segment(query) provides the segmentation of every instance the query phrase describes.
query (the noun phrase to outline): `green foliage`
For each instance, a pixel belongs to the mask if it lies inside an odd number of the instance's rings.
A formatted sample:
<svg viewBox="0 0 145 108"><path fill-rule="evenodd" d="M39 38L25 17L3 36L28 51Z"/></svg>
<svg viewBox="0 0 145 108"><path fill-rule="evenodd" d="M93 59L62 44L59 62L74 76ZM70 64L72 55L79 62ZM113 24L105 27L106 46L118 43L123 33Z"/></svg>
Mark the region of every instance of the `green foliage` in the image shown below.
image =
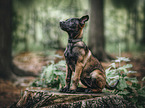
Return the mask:
<svg viewBox="0 0 145 108"><path fill-rule="evenodd" d="M143 100L145 100L145 87L142 88L138 83L137 79L136 78L136 77L131 78L127 76L127 74L132 73L136 73L136 71L129 71L129 68L132 68L132 64L125 64L125 63L130 61L129 58L121 57L117 57L117 59L113 61L113 62L108 68L107 70L106 68L106 72L107 82L109 82L110 85L115 83L117 79L118 80L119 78L119 84L117 85L117 89L115 91L116 94L121 95L126 99L129 100L134 103L139 107L142 107L145 103ZM145 76L144 78L141 80L145 80ZM123 66L121 65L124 64Z"/></svg>
<svg viewBox="0 0 145 108"><path fill-rule="evenodd" d="M111 0L111 1L116 8L125 8L129 10L134 8L138 1L139 0Z"/></svg>
<svg viewBox="0 0 145 108"><path fill-rule="evenodd" d="M65 71L64 73L65 67L65 61L63 60L61 61L56 64L53 63L48 66L44 66L42 70L42 72L39 78L33 82L31 86L38 87L48 87L60 89L59 88L65 85Z"/></svg>

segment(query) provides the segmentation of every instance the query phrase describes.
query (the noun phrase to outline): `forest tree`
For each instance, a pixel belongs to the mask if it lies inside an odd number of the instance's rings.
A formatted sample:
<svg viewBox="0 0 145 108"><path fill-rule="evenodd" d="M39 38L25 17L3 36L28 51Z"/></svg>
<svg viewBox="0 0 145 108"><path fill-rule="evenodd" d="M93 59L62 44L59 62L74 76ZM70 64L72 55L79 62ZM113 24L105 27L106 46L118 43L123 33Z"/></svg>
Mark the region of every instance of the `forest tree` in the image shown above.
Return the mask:
<svg viewBox="0 0 145 108"><path fill-rule="evenodd" d="M11 12L12 8L12 0L1 0L0 3L0 77L7 79L13 79L15 75L12 72L12 55L11 57L12 53L12 10Z"/></svg>
<svg viewBox="0 0 145 108"><path fill-rule="evenodd" d="M89 44L88 42L89 47L95 57L96 56L99 60L103 61L107 61L108 57L107 59L107 55L105 51L105 43L104 28L104 0L90 0L90 6L91 4L90 9L91 7L90 11L91 9L90 16L90 22L89 37Z"/></svg>

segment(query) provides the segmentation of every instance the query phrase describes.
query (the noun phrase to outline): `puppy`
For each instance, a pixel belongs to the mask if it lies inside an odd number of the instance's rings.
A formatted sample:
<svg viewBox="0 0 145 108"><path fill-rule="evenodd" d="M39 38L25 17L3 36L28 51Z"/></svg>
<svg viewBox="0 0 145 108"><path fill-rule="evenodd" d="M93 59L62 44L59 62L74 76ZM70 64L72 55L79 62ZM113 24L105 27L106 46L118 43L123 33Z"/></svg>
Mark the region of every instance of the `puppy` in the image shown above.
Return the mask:
<svg viewBox="0 0 145 108"><path fill-rule="evenodd" d="M109 89L113 89L117 86L118 82L112 87L107 84L106 82L106 78L104 70L102 66L98 60L93 56L91 52L86 45L82 40L83 34L83 29L85 25L85 23L89 20L89 16L87 15L80 18L72 18L68 19L65 21L61 21L60 24L61 29L67 32L68 34L68 43L65 51L64 54L66 61L66 86L59 91L64 92L74 93L79 90L82 91L82 90L86 92L102 92L102 89L105 87ZM85 89L82 89L78 88L78 84L80 80ZM72 85L70 88L72 72L74 72L74 76L72 80Z"/></svg>

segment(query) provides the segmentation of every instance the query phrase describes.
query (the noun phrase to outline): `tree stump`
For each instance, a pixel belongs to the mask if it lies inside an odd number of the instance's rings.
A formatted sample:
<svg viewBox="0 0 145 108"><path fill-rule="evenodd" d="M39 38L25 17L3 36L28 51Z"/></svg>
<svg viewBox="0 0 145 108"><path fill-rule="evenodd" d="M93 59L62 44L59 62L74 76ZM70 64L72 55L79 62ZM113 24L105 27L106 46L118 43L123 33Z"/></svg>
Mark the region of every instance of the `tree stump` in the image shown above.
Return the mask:
<svg viewBox="0 0 145 108"><path fill-rule="evenodd" d="M124 108L128 107L131 108L135 108L137 107L133 104L124 99L120 96L108 93L94 93L90 94L80 93L71 94L67 93L61 93L57 91L39 90L25 90L23 95L19 101L11 106L11 108L36 108L40 107L51 108L87 108Z"/></svg>

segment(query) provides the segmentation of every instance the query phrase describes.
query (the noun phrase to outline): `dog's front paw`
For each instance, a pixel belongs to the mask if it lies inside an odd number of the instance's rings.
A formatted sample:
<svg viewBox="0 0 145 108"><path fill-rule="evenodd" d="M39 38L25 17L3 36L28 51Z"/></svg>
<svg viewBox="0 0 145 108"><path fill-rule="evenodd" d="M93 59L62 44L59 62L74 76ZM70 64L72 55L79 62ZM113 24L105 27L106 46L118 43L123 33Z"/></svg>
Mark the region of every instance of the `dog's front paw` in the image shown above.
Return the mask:
<svg viewBox="0 0 145 108"><path fill-rule="evenodd" d="M76 93L76 90L69 90L68 93Z"/></svg>
<svg viewBox="0 0 145 108"><path fill-rule="evenodd" d="M67 87L63 87L65 88L61 88L60 92L66 93L69 92L69 88Z"/></svg>
<svg viewBox="0 0 145 108"><path fill-rule="evenodd" d="M86 90L85 88L85 93L93 93L93 91L92 90L87 88Z"/></svg>
<svg viewBox="0 0 145 108"><path fill-rule="evenodd" d="M60 92L67 93L76 93L76 90L72 90L67 87L63 87L65 88L61 88Z"/></svg>

